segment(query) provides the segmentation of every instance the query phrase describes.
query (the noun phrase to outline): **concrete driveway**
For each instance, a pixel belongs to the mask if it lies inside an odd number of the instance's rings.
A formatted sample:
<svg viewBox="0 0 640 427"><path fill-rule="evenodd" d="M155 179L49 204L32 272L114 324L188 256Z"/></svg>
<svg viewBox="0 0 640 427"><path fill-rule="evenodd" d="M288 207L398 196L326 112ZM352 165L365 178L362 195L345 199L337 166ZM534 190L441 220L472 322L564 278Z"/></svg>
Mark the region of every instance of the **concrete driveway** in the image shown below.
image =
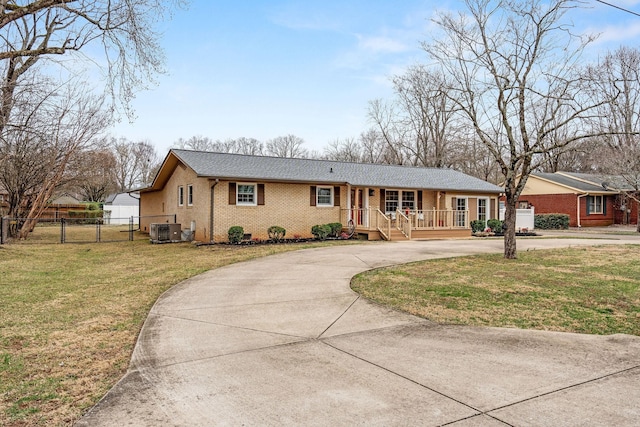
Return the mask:
<svg viewBox="0 0 640 427"><path fill-rule="evenodd" d="M425 259L502 251L502 240L471 240L392 242L297 251L228 266L194 277L171 289L157 301L142 329L127 375L76 425L81 426L351 425L551 426L640 425L640 338L626 335L600 336L508 329L440 325L378 306L359 297L349 289L350 278L357 273L377 267ZM595 244L640 243L637 236L610 237L606 240L568 239L519 239L518 251Z"/></svg>

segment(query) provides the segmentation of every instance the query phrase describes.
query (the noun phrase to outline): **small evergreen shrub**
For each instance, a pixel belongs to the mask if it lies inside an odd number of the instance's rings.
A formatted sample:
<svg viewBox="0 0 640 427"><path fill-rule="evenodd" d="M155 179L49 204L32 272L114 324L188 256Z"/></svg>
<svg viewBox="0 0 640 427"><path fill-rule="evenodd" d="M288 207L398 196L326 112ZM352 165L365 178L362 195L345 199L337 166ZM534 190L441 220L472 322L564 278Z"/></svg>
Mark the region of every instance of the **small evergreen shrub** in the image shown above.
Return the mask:
<svg viewBox="0 0 640 427"><path fill-rule="evenodd" d="M470 223L472 230L473 233L482 232L485 230L485 221L479 220L474 220L470 222Z"/></svg>
<svg viewBox="0 0 640 427"><path fill-rule="evenodd" d="M555 214L536 214L534 217L534 227L538 229L569 229L569 215L565 214L553 213Z"/></svg>
<svg viewBox="0 0 640 427"><path fill-rule="evenodd" d="M503 231L503 223L501 220L497 219L489 219L487 222L487 227L491 229L492 232L497 233L502 233Z"/></svg>
<svg viewBox="0 0 640 427"><path fill-rule="evenodd" d="M272 226L268 228L267 232L270 239L275 242L279 242L284 238L286 234L286 230L282 227L278 226Z"/></svg>
<svg viewBox="0 0 640 427"><path fill-rule="evenodd" d="M342 223L337 222L335 223L331 223L327 224L330 228L331 229L330 234L332 237L338 237L341 235L342 229Z"/></svg>
<svg viewBox="0 0 640 427"><path fill-rule="evenodd" d="M234 244L239 244L243 239L244 235L244 231L243 227L239 226L233 226L229 228L228 233L228 237L229 243Z"/></svg>
<svg viewBox="0 0 640 427"><path fill-rule="evenodd" d="M327 237L331 232L331 228L328 224L325 224L321 225L314 225L311 230L311 232L317 240L325 240Z"/></svg>

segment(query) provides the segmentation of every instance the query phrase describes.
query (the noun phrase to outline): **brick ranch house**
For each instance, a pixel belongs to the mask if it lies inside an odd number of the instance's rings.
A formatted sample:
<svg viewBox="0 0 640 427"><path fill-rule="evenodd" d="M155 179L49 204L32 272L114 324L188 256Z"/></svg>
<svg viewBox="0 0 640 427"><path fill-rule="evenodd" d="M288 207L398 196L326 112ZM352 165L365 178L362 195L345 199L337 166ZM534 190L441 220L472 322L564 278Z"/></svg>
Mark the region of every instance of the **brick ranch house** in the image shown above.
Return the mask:
<svg viewBox="0 0 640 427"><path fill-rule="evenodd" d="M530 176L519 199L520 208L531 206L535 207L536 214L555 213L563 213L569 215L571 227L608 226L614 224L637 224L638 203L624 195L626 190L632 190L628 185L624 183L621 177L567 172L556 172L554 173L535 173Z"/></svg>
<svg viewBox="0 0 640 427"><path fill-rule="evenodd" d="M274 225L286 228L287 236L311 237L312 225L340 222L346 228L350 225L361 238L390 240L416 238L470 236L470 220L497 218L498 199L502 188L451 169L425 168L230 154L172 149L167 155L151 186L140 191L141 231L149 232L151 223L167 221L160 216L174 215L184 229L192 229L194 240L206 242L226 242L229 227L239 225L254 238L267 239L267 228Z"/></svg>

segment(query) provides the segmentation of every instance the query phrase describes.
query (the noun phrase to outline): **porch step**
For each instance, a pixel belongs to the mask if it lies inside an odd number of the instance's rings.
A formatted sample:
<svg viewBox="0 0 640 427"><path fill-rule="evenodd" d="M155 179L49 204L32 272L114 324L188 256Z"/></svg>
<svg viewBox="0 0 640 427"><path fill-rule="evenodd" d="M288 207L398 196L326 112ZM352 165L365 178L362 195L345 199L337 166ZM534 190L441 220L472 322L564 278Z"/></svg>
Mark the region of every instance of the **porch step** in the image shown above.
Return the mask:
<svg viewBox="0 0 640 427"><path fill-rule="evenodd" d="M389 240L393 241L404 240L408 240L408 239L400 230L393 228L391 230L391 235Z"/></svg>

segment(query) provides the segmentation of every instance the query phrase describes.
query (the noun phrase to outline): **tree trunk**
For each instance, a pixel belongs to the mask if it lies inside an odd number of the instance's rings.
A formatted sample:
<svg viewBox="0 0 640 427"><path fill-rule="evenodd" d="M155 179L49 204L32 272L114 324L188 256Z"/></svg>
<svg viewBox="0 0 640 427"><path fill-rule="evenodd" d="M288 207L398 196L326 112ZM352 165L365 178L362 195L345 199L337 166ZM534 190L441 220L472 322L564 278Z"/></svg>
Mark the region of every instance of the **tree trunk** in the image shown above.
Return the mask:
<svg viewBox="0 0 640 427"><path fill-rule="evenodd" d="M516 198L508 196L505 203L505 217L503 225L504 237L504 257L507 259L517 259L516 242L516 217L517 213L516 206Z"/></svg>

